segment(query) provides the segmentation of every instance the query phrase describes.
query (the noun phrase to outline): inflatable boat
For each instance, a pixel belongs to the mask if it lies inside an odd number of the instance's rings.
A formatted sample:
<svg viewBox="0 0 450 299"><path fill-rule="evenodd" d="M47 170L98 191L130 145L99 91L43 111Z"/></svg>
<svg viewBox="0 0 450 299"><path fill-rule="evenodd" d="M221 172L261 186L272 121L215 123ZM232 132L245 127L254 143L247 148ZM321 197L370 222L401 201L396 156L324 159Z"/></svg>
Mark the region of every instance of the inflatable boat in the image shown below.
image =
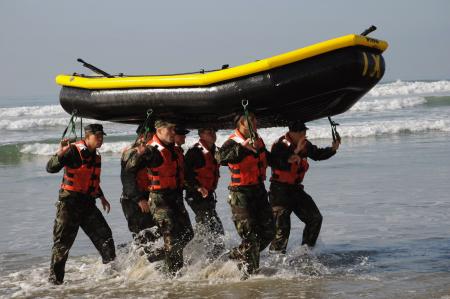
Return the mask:
<svg viewBox="0 0 450 299"><path fill-rule="evenodd" d="M146 119L147 111L151 108L155 117L166 117L182 123L187 127L194 128L213 125L219 129L231 128L233 119L236 113L242 112L242 101L248 101L248 107L256 113L259 127L284 126L286 122L294 119L308 121L339 114L348 110L382 78L385 70L385 65L382 53L388 47L387 42L360 35L351 34L312 45L279 55L238 66L230 67L226 65L219 70L169 75L148 75L139 76L105 74L92 76L77 74L56 76L56 81L62 88L60 94L60 102L64 110L82 117L125 123L141 123Z"/></svg>

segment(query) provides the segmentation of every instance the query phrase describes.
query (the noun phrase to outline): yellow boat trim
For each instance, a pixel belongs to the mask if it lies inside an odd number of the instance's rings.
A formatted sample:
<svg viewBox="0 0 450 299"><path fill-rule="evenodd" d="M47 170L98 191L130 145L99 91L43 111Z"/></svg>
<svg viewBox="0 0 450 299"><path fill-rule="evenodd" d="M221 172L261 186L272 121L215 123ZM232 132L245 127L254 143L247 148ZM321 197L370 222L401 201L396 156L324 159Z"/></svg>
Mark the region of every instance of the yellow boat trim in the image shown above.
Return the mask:
<svg viewBox="0 0 450 299"><path fill-rule="evenodd" d="M275 56L246 64L226 69L205 73L200 73L177 75L165 75L122 77L107 78L105 77L92 77L88 78L84 77L69 75L58 75L56 78L56 83L63 86L75 87L87 89L117 89L140 88L178 87L205 86L265 71L325 53L342 48L354 46L363 46L377 49L383 52L388 46L387 42L358 35L352 34L319 43Z"/></svg>

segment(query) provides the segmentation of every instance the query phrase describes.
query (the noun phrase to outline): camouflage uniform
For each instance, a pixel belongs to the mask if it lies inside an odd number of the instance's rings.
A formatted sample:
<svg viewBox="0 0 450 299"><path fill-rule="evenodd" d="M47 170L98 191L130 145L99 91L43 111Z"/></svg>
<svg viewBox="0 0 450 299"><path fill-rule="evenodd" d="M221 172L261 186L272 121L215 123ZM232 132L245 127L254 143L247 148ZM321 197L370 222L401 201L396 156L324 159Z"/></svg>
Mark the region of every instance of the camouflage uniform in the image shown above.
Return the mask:
<svg viewBox="0 0 450 299"><path fill-rule="evenodd" d="M242 240L241 244L237 248L233 248L230 254L230 258L238 259L245 263L249 274L254 273L259 267L260 252L266 248L274 237L274 227L271 209L267 199L267 194L263 181L259 185L229 187L230 193L228 201L231 207L232 217L234 223L237 231ZM254 153L233 140L229 139L223 145L216 153L216 159L222 165L228 165L228 163L240 163L247 155L254 155Z"/></svg>
<svg viewBox="0 0 450 299"><path fill-rule="evenodd" d="M173 274L183 267L183 249L193 237L193 230L188 213L185 208L183 200L182 189L181 189L168 190L150 191L149 196L149 200L150 210L154 220L157 224L160 232L164 240L165 262L169 272ZM156 168L163 164L163 158L157 149L152 146L148 146L145 152L142 156L144 165L149 168ZM172 144L166 147L172 152L172 159L177 159L177 155Z"/></svg>
<svg viewBox="0 0 450 299"><path fill-rule="evenodd" d="M196 190L201 187L202 187L196 178L195 170L204 167L205 164L205 160L201 151L198 147L192 147L187 152L185 158L185 184L187 189L186 196L186 201L194 213L196 222L199 226L199 231L205 234L208 243L213 245L209 253L212 258L217 257L225 249L224 238L224 229L221 221L216 211L216 204L217 202L215 192L209 192L207 197L203 198L201 194ZM215 146L210 150L213 156L215 153Z"/></svg>
<svg viewBox="0 0 450 299"><path fill-rule="evenodd" d="M174 191L150 192L150 210L159 228L164 240L165 260L169 272L174 273L183 267L183 249L193 237L193 231L189 216L185 208L183 200L182 193L175 189Z"/></svg>
<svg viewBox="0 0 450 299"><path fill-rule="evenodd" d="M145 249L150 250L144 245L156 240L159 236L149 229L157 225L150 213L143 213L138 204L140 200L148 200L148 191L140 191L137 185L137 172L144 167L142 160L137 153L136 148L130 148L123 152L121 160L121 178L123 189L120 200L123 211L127 221L129 230L132 234L134 240L138 245L142 245Z"/></svg>
<svg viewBox="0 0 450 299"><path fill-rule="evenodd" d="M93 243L101 255L103 263L107 263L115 259L115 248L111 230L99 209L96 207L95 198L85 194L64 190L60 190L59 195L59 199L56 205L57 209L56 218L54 224L53 235L54 245L53 245L49 280L54 283L59 284L63 283L65 264L68 257L69 251L76 237L79 227L84 231ZM65 166L72 168L78 168L81 164L81 158L76 148L72 145L69 150L60 158L56 155L52 156L47 165L47 171L50 173L55 173L60 171ZM100 190L99 197L104 193Z"/></svg>
<svg viewBox="0 0 450 299"><path fill-rule="evenodd" d="M301 183L293 185L271 181L269 200L272 207L273 215L275 221L276 233L275 237L270 246L270 250L285 253L289 238L291 222L290 217L292 211L305 225L303 233L302 245L314 246L319 235L322 222L322 216L318 208L311 197L304 191ZM290 156L294 154L294 144L288 147L279 142L274 144L271 155L271 166L277 169L286 170L290 170L290 165L287 161ZM306 148L303 152L299 153L300 157L304 158L308 157L316 161L328 159L336 153L331 147L323 148L319 148L307 141Z"/></svg>

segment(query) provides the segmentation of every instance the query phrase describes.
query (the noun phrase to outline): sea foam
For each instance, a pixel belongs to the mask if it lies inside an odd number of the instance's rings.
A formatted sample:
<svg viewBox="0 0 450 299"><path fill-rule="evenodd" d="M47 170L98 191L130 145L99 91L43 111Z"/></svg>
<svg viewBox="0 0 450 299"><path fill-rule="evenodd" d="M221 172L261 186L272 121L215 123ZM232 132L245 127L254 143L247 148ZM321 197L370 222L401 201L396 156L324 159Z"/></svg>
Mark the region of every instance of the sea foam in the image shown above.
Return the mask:
<svg viewBox="0 0 450 299"><path fill-rule="evenodd" d="M402 81L399 80L391 83L379 84L369 91L368 96L373 97L393 96L400 95L426 95L437 94L450 93L450 81L436 81L430 82L416 81L412 82Z"/></svg>
<svg viewBox="0 0 450 299"><path fill-rule="evenodd" d="M46 105L44 106L28 106L8 108L0 108L0 118L8 117L35 116L43 116L47 117L53 115L62 115L67 114L62 108L61 106L57 105Z"/></svg>
<svg viewBox="0 0 450 299"><path fill-rule="evenodd" d="M370 100L364 99L356 103L350 110L352 112L379 112L393 110L398 110L406 108L409 108L425 104L428 101L422 97L406 97L404 98L396 98L380 99Z"/></svg>
<svg viewBox="0 0 450 299"><path fill-rule="evenodd" d="M413 134L431 131L446 132L450 132L450 120L439 119L433 120L423 120L407 119L405 120L369 121L365 123L350 123L342 125L338 128L341 137L346 138L358 138L393 135L400 134ZM19 151L24 154L39 155L53 155L58 149L58 144L36 143L32 143L19 146ZM261 129L260 128L259 133L263 138L268 149L273 143L286 133L287 128L282 127ZM307 134L309 139L329 139L331 144L331 131L329 125L316 125L311 127ZM105 142L99 151L106 154L119 154L127 147L132 143L128 141L117 141L115 142ZM231 133L231 131L222 130L217 133L217 145L222 145ZM192 132L186 137L186 143L183 147L186 149L198 141L198 136Z"/></svg>
<svg viewBox="0 0 450 299"><path fill-rule="evenodd" d="M5 130L23 130L43 128L56 127L60 127L67 126L68 122L68 118L50 118L44 117L46 118L30 118L15 120L8 120L6 119L0 120L0 129Z"/></svg>
<svg viewBox="0 0 450 299"><path fill-rule="evenodd" d="M53 155L58 149L59 145L55 143L56 144L38 143L33 143L31 144L21 145L19 151L24 154L41 155ZM109 142L111 143L105 142L99 150L100 153L121 153L126 147L130 146L131 142L123 141L117 142Z"/></svg>

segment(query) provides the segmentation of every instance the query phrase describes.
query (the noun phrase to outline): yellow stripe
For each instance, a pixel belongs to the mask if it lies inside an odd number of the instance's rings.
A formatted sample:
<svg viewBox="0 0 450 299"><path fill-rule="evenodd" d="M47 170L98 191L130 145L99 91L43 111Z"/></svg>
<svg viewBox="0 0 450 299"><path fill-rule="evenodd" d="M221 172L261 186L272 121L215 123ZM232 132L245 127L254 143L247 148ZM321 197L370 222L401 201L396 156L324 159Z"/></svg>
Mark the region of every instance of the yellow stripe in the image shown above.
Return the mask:
<svg viewBox="0 0 450 299"><path fill-rule="evenodd" d="M370 77L373 77L375 74L378 79L381 77L380 61L380 57L381 56L372 54L372 57L374 61L374 67L373 71L370 75Z"/></svg>
<svg viewBox="0 0 450 299"><path fill-rule="evenodd" d="M269 58L230 68L202 74L168 75L104 78L106 77L89 78L67 75L58 75L55 82L60 85L88 89L119 89L126 88L165 87L176 87L205 86L265 71L288 64L342 48L354 46L363 46L377 49L383 52L388 46L387 42L353 34L326 41Z"/></svg>
<svg viewBox="0 0 450 299"><path fill-rule="evenodd" d="M365 76L367 72L368 68L368 58L366 53L364 52L363 52L364 66L362 74L362 76Z"/></svg>

